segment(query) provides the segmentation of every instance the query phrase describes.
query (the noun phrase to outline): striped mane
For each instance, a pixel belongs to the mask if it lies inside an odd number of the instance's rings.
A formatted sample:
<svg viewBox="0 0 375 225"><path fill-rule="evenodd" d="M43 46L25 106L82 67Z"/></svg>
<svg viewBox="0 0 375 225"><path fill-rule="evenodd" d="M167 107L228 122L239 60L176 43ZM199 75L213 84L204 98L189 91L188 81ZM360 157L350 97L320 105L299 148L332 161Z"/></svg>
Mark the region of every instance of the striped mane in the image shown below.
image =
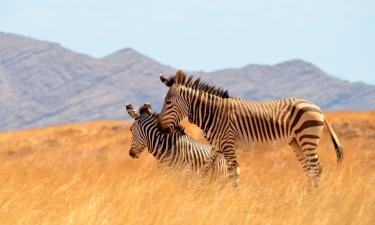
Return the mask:
<svg viewBox="0 0 375 225"><path fill-rule="evenodd" d="M228 91L221 88L219 88L215 86L202 81L201 80L200 78L196 78L196 79L192 76L186 76L180 69L177 73L181 72L182 76L182 79L183 80L179 81L179 85L196 90L197 90L223 98L230 98L229 92ZM167 86L171 87L174 83L176 76L169 78L167 82L166 81Z"/></svg>

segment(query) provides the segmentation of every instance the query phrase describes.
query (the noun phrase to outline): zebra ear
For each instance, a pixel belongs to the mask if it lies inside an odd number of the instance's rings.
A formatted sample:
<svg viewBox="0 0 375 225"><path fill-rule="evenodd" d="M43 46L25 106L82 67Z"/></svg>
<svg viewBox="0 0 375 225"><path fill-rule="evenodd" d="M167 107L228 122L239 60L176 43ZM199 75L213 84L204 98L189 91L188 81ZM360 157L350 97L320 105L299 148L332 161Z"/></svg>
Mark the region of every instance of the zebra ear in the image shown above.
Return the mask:
<svg viewBox="0 0 375 225"><path fill-rule="evenodd" d="M138 118L139 117L139 113L138 112L134 110L133 106L131 104L127 104L126 107L126 108L128 115L134 119Z"/></svg>
<svg viewBox="0 0 375 225"><path fill-rule="evenodd" d="M177 70L174 81L175 84L182 84L185 79L185 75L183 71L180 69L178 70Z"/></svg>
<svg viewBox="0 0 375 225"><path fill-rule="evenodd" d="M152 113L152 109L150 104L148 103L144 103L145 110L146 108L147 110L150 114Z"/></svg>
<svg viewBox="0 0 375 225"><path fill-rule="evenodd" d="M170 78L170 79L165 78L163 74L160 74L160 78L161 82L165 84L167 87L171 87L173 84L174 78Z"/></svg>
<svg viewBox="0 0 375 225"><path fill-rule="evenodd" d="M160 74L159 76L162 83L167 84L168 80L165 78L163 74Z"/></svg>
<svg viewBox="0 0 375 225"><path fill-rule="evenodd" d="M144 105L139 109L139 113L141 114L146 113L150 114L152 113L151 106L149 103L144 103Z"/></svg>

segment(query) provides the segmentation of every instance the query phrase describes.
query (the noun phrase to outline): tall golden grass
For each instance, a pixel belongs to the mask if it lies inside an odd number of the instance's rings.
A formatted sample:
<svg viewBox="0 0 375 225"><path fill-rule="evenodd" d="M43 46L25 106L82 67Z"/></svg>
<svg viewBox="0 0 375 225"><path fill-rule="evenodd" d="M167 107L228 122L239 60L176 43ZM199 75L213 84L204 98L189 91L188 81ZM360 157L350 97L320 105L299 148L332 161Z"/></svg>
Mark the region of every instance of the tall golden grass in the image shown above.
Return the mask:
<svg viewBox="0 0 375 225"><path fill-rule="evenodd" d="M326 134L323 139L319 150L323 171L320 188L306 193L307 181L292 151L286 146L253 146L253 148L238 152L241 169L241 186L236 189L216 183L201 187L194 178L188 178L178 171L168 172L158 170L155 160L146 152L142 154L139 160L133 160L127 155L130 144L129 122L113 121L101 121L82 124L74 124L3 133L0 134L0 224L111 224L278 224L375 224L375 218L375 162L375 140L362 138L348 139L341 137L341 141L345 149L345 159L341 165L337 165L333 147ZM351 120L339 113L329 113L330 121ZM196 138L201 139L199 130L187 124L186 131ZM354 113L355 118L365 114Z"/></svg>

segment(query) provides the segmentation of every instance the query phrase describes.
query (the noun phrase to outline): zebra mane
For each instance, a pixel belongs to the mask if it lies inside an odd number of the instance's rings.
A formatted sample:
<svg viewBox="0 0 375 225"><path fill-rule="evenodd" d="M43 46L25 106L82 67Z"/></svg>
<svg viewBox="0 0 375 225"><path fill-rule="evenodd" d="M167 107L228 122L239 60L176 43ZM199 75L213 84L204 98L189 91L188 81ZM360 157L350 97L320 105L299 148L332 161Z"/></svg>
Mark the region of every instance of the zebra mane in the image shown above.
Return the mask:
<svg viewBox="0 0 375 225"><path fill-rule="evenodd" d="M230 98L230 96L228 90L225 90L209 84L205 82L201 81L201 78L195 78L192 76L188 76L180 70L176 73L181 73L182 75L181 79L178 83L183 86L197 90L223 98ZM170 78L166 81L166 85L170 87L171 86L172 86L176 78L176 76Z"/></svg>

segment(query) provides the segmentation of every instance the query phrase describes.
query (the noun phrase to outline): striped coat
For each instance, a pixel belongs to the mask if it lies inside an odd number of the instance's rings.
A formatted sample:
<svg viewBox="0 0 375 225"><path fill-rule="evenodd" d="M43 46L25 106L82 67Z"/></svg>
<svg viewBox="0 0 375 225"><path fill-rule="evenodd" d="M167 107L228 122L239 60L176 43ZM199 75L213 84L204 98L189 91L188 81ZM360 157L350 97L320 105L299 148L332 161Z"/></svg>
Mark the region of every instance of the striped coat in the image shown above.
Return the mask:
<svg viewBox="0 0 375 225"><path fill-rule="evenodd" d="M129 115L134 118L134 122L131 126L132 140L131 148L129 151L130 157L137 158L146 147L148 150L162 166L167 167L186 169L191 172L196 172L203 168L203 166L213 151L211 146L199 143L189 136L185 134L183 129L180 127L172 132L167 134L162 132L157 122L158 116L157 114L151 112L151 105L145 104L138 112L133 109L132 105L128 104L126 108ZM226 175L227 167L222 153L217 159L217 160L213 167L213 176L218 177Z"/></svg>
<svg viewBox="0 0 375 225"><path fill-rule="evenodd" d="M169 88L160 115L159 122L162 128L169 132L175 128L183 118L187 116L190 122L195 124L203 130L208 141L218 152L223 153L227 162L229 175L232 179L234 185L238 185L239 178L238 169L238 163L236 157L236 149L241 143L249 144L255 142L271 143L276 140L287 140L300 162L311 184L316 187L319 180L321 169L316 151L324 125L328 128L335 148L338 161L343 158L343 152L337 137L327 121L319 107L308 101L298 98L293 98L265 101L253 101L231 97L227 91L211 86L191 77L187 77L182 71L177 71L176 76L169 79L160 76L161 81ZM207 171L216 155L212 155L202 171Z"/></svg>

